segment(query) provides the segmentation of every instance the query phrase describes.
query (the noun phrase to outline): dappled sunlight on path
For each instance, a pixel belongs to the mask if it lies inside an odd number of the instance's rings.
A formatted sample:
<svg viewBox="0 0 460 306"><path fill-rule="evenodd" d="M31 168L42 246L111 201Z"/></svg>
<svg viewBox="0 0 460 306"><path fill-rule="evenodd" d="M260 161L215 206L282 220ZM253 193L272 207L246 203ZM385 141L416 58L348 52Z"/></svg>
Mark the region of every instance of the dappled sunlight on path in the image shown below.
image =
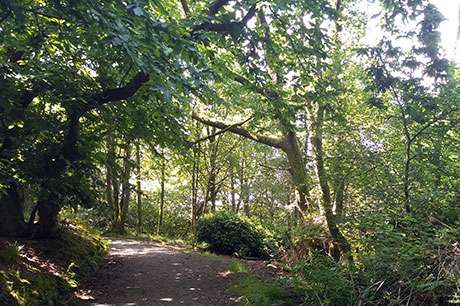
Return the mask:
<svg viewBox="0 0 460 306"><path fill-rule="evenodd" d="M76 301L72 305L92 305L96 306L115 305L199 305L236 305L234 299L230 297L226 291L231 281L227 274L228 259L224 257L209 257L191 253L186 253L175 247L161 245L156 243L126 239L112 239L111 244L111 251L105 263L90 281L87 286L78 292Z"/></svg>

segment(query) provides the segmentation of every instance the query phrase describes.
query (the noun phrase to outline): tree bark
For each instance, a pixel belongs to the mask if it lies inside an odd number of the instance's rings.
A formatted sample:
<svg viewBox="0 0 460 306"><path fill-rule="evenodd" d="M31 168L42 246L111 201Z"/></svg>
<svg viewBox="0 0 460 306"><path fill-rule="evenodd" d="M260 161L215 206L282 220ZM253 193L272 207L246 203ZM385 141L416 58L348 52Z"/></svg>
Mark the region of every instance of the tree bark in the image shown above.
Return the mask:
<svg viewBox="0 0 460 306"><path fill-rule="evenodd" d="M58 214L60 209L59 205L56 200L56 195L49 194L38 201L37 205L37 209L39 218L38 222L34 228L33 237L37 239L49 238L53 238L57 235L58 227Z"/></svg>
<svg viewBox="0 0 460 306"><path fill-rule="evenodd" d="M199 148L195 147L193 149L192 176L192 185L191 212L191 225L192 229L195 229L196 224L197 220L197 208L198 202L197 204L198 192L198 170L199 156Z"/></svg>
<svg viewBox="0 0 460 306"><path fill-rule="evenodd" d="M244 157L241 161L240 166L240 188L241 192L240 194L240 198L243 205L243 211L246 216L250 216L250 207L249 198L250 200L248 181L246 174L246 161Z"/></svg>
<svg viewBox="0 0 460 306"><path fill-rule="evenodd" d="M161 188L160 193L160 207L158 225L157 230L157 234L161 234L161 232L163 225L164 210L165 194L165 166L166 168L165 160L164 151L163 154L161 158L161 173L160 184Z"/></svg>
<svg viewBox="0 0 460 306"><path fill-rule="evenodd" d="M131 173L131 143L127 142L124 149L123 161L121 177L121 195L120 200L116 202L117 206L116 212L117 218L114 223L113 227L113 231L120 233L125 233L125 225L129 211L129 204L131 193L131 187L129 181ZM117 182L116 188L113 188L118 190L120 185L119 186Z"/></svg>
<svg viewBox="0 0 460 306"><path fill-rule="evenodd" d="M142 234L142 199L141 178L141 157L140 146L139 141L137 141L136 146L136 183L137 205L137 215L138 219L137 226L137 230L138 234Z"/></svg>
<svg viewBox="0 0 460 306"><path fill-rule="evenodd" d="M116 159L115 146L113 135L109 129L107 136L106 144L107 148L106 165L106 200L108 204L112 209L113 216L112 217L112 222L116 222L119 216L118 205L118 194L119 190L116 188L115 183L116 178L114 166L116 162L115 157ZM114 196L116 192L117 196Z"/></svg>
<svg viewBox="0 0 460 306"><path fill-rule="evenodd" d="M236 206L236 200L235 181L235 177L233 161L230 161L229 165L229 169L230 177L229 176L230 182L230 189L231 203L232 211L236 213L237 213Z"/></svg>
<svg viewBox="0 0 460 306"><path fill-rule="evenodd" d="M209 199L211 203L211 208L214 212L216 208L217 190L216 182L217 174L217 159L218 143L215 137L209 138L210 145L209 166L208 189ZM213 134L216 132L214 126L208 134L212 133Z"/></svg>
<svg viewBox="0 0 460 306"><path fill-rule="evenodd" d="M283 151L286 153L288 161L290 168L290 172L294 186L295 186L297 199L297 205L302 213L306 212L308 209L308 196L309 192L308 183L308 174L306 168L306 164L298 144L296 136L294 132L289 131L285 134L284 139Z"/></svg>
<svg viewBox="0 0 460 306"><path fill-rule="evenodd" d="M336 184L334 194L334 203L333 210L334 214L339 220L342 218L343 214L344 199L345 193L345 179L343 178L339 178L338 182Z"/></svg>

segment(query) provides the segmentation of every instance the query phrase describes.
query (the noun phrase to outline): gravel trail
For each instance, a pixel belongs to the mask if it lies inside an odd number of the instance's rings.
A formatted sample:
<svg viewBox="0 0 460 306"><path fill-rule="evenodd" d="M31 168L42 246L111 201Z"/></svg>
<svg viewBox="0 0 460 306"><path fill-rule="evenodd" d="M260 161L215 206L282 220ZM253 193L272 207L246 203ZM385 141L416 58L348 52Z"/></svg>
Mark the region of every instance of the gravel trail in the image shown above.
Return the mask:
<svg viewBox="0 0 460 306"><path fill-rule="evenodd" d="M185 252L179 248L161 245L153 242L141 241L126 239L112 239L110 252L104 263L97 272L78 293L73 305L185 305L189 306L207 305L211 306L236 305L235 299L230 296L227 289L231 284L233 274L228 273L227 268L230 258L209 256Z"/></svg>

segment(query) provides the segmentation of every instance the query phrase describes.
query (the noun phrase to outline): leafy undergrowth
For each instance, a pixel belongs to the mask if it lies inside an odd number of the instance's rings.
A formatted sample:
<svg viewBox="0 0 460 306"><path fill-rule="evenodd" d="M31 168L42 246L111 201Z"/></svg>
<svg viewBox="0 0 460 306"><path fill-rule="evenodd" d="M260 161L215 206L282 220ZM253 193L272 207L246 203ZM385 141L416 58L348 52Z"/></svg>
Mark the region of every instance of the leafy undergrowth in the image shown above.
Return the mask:
<svg viewBox="0 0 460 306"><path fill-rule="evenodd" d="M82 225L65 221L57 238L52 240L31 241L27 240L13 241L0 241L0 305L64 305L81 280L93 272L107 251L107 243L99 237L97 233L89 230Z"/></svg>
<svg viewBox="0 0 460 306"><path fill-rule="evenodd" d="M237 276L233 285L229 290L232 294L238 296L238 303L243 306L289 306L300 305L299 297L295 294L291 290L280 283L276 282L272 279L266 279L251 273L249 267L240 261L234 260L229 263L228 270L233 273L237 273Z"/></svg>
<svg viewBox="0 0 460 306"><path fill-rule="evenodd" d="M301 305L315 306L380 305L460 305L460 227L458 223L449 224L427 220L423 221L406 216L398 220L397 226L378 219L361 219L360 234L356 233L350 240L354 250L354 266L349 266L336 261L323 250L308 250L298 251L294 260L285 260L285 270L290 272L281 278L304 297Z"/></svg>

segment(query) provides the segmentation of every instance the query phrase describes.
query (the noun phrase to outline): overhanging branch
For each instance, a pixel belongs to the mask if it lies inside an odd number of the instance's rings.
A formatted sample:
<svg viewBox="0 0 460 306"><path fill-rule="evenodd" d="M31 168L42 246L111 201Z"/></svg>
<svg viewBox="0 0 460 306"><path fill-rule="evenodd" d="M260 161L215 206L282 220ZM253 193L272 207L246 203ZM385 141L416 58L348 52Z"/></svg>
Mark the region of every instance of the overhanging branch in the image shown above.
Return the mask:
<svg viewBox="0 0 460 306"><path fill-rule="evenodd" d="M92 102L84 106L81 112L83 114L91 110L98 108L103 105L108 103L127 99L134 95L149 79L149 75L143 72L139 72L128 84L122 87L107 89L90 97L89 100Z"/></svg>
<svg viewBox="0 0 460 306"><path fill-rule="evenodd" d="M246 123L252 119L253 119L253 116L252 116L247 119L241 122L232 124L227 127L223 129L221 129L217 132L213 134L207 136L196 140L191 143L193 144L197 144L207 140L213 138L230 130L231 128L240 126ZM192 116L193 118L193 113Z"/></svg>
<svg viewBox="0 0 460 306"><path fill-rule="evenodd" d="M265 144L272 147L276 148L283 149L283 140L279 138L262 135L258 135L250 132L243 128L239 125L232 124L228 124L218 121L214 121L200 117L197 113L192 113L192 118L206 125L215 127L224 130L228 131L259 143Z"/></svg>

